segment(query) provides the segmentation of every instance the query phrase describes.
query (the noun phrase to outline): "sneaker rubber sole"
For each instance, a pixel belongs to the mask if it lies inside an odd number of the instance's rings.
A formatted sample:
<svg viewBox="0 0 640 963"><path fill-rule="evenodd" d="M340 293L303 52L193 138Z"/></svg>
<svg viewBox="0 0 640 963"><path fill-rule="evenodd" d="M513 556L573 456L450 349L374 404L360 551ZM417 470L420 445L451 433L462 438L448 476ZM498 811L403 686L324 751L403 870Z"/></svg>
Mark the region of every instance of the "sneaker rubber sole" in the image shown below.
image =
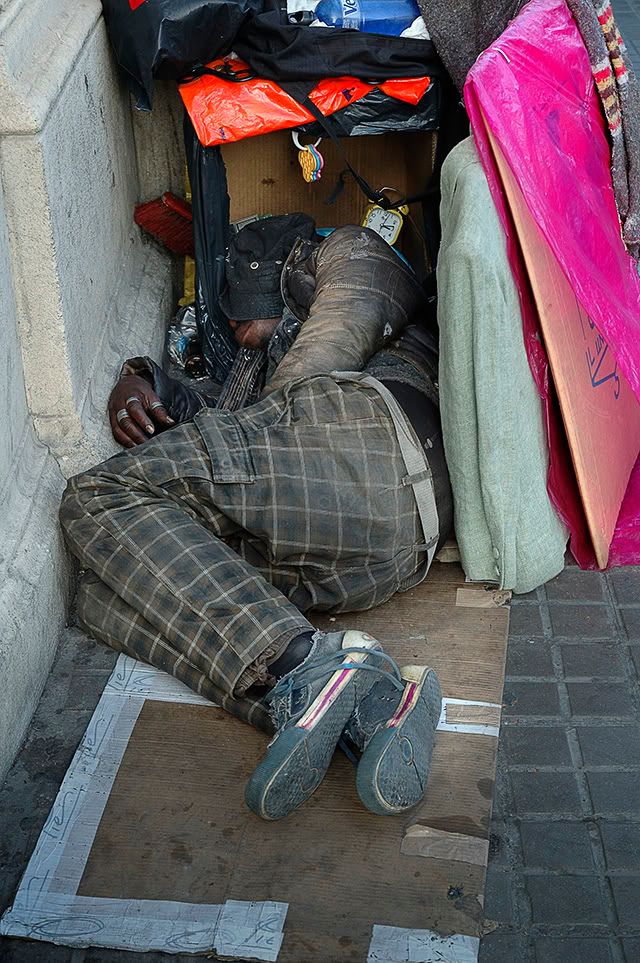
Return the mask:
<svg viewBox="0 0 640 963"><path fill-rule="evenodd" d="M402 677L406 684L401 700L393 716L372 738L366 747L359 762L356 777L357 792L366 808L377 815L392 815L401 813L419 803L425 794L429 773L435 733L441 712L441 690L435 671L421 666L408 666L402 669Z"/></svg>
<svg viewBox="0 0 640 963"><path fill-rule="evenodd" d="M297 722L284 728L269 746L267 752L250 777L245 790L245 799L249 809L265 820L276 820L284 817L302 805L317 789L325 776L343 729L353 710L355 702L354 684L357 678L370 673L359 673L357 668L339 667L331 676L318 695ZM370 651L380 647L376 641L361 633L346 632L343 641L343 647L355 645L362 648L362 652L344 654L344 664L350 664L367 661Z"/></svg>

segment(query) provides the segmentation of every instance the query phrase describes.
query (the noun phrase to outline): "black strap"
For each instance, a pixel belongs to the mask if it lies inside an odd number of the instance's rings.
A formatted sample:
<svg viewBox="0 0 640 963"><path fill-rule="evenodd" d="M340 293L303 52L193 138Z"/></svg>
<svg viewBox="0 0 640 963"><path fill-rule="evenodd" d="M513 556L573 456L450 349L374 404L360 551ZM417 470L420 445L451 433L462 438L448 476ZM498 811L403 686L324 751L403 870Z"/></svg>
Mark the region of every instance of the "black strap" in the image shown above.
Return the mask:
<svg viewBox="0 0 640 963"><path fill-rule="evenodd" d="M334 203L344 187L344 176L347 170L354 179L367 198L384 209L395 208L421 201L426 197L426 191L399 199L394 200L387 198L385 194L373 189L362 175L353 167L348 158L330 117L324 116L315 103L310 99L310 92L315 87L315 83L297 83L287 82L280 85L284 90L311 113L318 124L331 140L345 163L346 169L340 176L339 180L327 203Z"/></svg>
<svg viewBox="0 0 640 963"><path fill-rule="evenodd" d="M289 82L281 84L283 90L309 111L322 129L333 142L347 169L367 198L375 203L381 204L385 200L384 195L372 188L366 180L351 164L341 143L330 118L323 115L315 103L310 99L310 91L315 88L315 83L303 82ZM331 199L335 200L343 186L344 182L341 176L337 190L333 192Z"/></svg>

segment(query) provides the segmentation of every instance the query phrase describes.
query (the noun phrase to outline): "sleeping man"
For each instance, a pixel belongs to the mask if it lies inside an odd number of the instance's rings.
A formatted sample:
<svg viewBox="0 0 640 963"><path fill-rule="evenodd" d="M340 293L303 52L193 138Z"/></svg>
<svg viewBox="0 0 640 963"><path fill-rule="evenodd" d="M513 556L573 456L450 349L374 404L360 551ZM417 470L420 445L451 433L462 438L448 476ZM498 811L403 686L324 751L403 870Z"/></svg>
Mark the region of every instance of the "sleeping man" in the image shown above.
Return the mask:
<svg viewBox="0 0 640 963"><path fill-rule="evenodd" d="M246 787L246 804L263 819L280 819L302 804L321 783L339 742L357 757L356 787L365 806L377 814L397 814L418 803L425 791L441 699L436 673L424 666L399 667L377 641L360 632L318 632L307 616L314 611L337 613L368 609L420 583L452 526L452 502L438 415L437 338L425 323L425 296L411 271L380 236L362 227L344 227L321 241L305 215L289 215L254 221L233 237L226 262L227 287L222 303L241 349L217 402L170 378L147 357L127 360L109 401L113 434L126 450L69 482L60 513L67 542L83 568L78 597L79 617L87 632L116 649L173 674L195 691L273 736Z"/></svg>

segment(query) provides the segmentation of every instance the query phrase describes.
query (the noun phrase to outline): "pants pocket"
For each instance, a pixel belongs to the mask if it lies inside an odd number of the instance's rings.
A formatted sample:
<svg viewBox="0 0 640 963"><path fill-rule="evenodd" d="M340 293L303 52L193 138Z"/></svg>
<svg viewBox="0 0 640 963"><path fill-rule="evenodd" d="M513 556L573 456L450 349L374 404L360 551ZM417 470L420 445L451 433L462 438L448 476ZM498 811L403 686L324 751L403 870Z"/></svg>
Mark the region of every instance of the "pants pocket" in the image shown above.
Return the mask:
<svg viewBox="0 0 640 963"><path fill-rule="evenodd" d="M213 482L223 484L250 484L255 482L256 474L252 455L245 432L232 413L224 412L213 409L204 409L197 414L194 420L208 453L211 464L211 477Z"/></svg>

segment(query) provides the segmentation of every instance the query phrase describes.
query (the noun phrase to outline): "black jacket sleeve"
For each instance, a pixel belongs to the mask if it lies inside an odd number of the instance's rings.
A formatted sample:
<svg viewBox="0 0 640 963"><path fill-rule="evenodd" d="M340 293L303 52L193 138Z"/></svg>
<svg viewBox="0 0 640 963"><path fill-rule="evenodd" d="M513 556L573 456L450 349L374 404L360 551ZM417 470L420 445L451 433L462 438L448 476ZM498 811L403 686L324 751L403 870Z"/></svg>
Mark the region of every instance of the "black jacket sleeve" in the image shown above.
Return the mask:
<svg viewBox="0 0 640 963"><path fill-rule="evenodd" d="M159 365L147 356L131 358L124 362L119 377L130 374L134 374L145 378L151 385L154 391L165 407L170 417L174 419L177 424L191 420L203 407L216 407L216 401L166 374Z"/></svg>

